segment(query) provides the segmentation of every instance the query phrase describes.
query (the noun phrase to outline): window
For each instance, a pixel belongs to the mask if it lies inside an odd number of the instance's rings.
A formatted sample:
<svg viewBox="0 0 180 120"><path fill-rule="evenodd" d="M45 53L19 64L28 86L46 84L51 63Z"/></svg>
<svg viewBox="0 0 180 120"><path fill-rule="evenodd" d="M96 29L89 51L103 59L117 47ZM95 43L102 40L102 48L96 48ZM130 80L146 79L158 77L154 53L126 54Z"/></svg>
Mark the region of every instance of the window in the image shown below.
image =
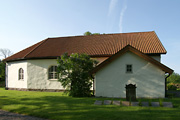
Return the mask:
<svg viewBox="0 0 180 120"><path fill-rule="evenodd" d="M49 72L48 78L51 79L58 79L57 68L57 66L51 66L49 69L48 74Z"/></svg>
<svg viewBox="0 0 180 120"><path fill-rule="evenodd" d="M24 78L24 71L21 67L19 70L19 80L23 80Z"/></svg>
<svg viewBox="0 0 180 120"><path fill-rule="evenodd" d="M126 73L132 73L132 66L133 65L130 64L126 65Z"/></svg>

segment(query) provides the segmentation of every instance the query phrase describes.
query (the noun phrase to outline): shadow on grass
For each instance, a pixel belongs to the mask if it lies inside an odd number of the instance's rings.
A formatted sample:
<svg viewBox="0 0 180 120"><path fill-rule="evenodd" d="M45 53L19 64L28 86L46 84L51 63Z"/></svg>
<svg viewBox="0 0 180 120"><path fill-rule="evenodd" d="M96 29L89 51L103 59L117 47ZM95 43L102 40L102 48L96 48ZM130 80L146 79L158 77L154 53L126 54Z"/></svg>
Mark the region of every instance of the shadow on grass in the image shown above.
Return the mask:
<svg viewBox="0 0 180 120"><path fill-rule="evenodd" d="M126 107L111 105L93 105L94 101L98 99L102 100L106 98L76 98L65 96L58 96L58 93L50 93L38 92L34 92L35 95L33 97L33 92L25 92L25 94L22 92L18 92L19 94L13 96L5 95L0 96L0 108L13 112L25 114L49 119L68 119L79 120L83 119L100 120L98 119L108 120L125 119L129 120L133 119L140 119L140 120L144 119L148 120L155 119L179 119L180 117L180 99L178 98L172 99L172 102L178 107L174 108L166 108L158 107L160 108L144 107Z"/></svg>

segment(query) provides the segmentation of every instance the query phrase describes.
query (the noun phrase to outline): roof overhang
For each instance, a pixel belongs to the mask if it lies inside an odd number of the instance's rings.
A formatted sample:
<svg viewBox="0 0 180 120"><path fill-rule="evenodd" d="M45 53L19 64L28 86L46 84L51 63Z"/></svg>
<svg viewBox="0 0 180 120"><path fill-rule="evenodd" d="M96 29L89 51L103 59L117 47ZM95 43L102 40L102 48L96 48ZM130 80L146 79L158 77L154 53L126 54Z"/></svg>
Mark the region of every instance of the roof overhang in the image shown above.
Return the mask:
<svg viewBox="0 0 180 120"><path fill-rule="evenodd" d="M21 60L34 59L51 59L61 55L65 53L71 54L74 53L78 53L80 54L85 53L89 55L91 57L109 57L113 55L124 48L128 44L132 46L145 54L166 54L167 51L165 49L158 37L154 31L150 31L148 32L142 32L124 33L110 34L106 34L87 36L60 37L54 38L48 38L37 43L11 56L10 56L3 60L5 62Z"/></svg>
<svg viewBox="0 0 180 120"><path fill-rule="evenodd" d="M173 70L168 67L164 65L158 61L143 53L130 45L128 45L126 46L115 54L110 57L104 61L94 68L91 72L91 74L93 74L97 72L105 66L109 64L122 55L129 51L137 55L147 61L151 63L156 66L162 70L166 73L172 74L173 72Z"/></svg>

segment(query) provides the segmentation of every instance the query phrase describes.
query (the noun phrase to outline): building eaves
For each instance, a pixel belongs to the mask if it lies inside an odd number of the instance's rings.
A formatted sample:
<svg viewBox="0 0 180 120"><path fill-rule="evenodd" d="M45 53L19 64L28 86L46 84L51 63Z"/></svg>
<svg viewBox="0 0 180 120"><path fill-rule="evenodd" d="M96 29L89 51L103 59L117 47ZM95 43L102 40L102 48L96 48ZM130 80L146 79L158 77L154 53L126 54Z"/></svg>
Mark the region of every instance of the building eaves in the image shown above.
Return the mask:
<svg viewBox="0 0 180 120"><path fill-rule="evenodd" d="M91 72L91 74L93 74L99 71L99 70L104 69L102 68L109 64L122 55L129 51L133 53L146 60L147 61L148 61L156 66L165 72L171 74L173 73L173 70L168 67L164 65L158 61L143 53L130 45L125 46L122 50L118 51L118 52L107 59L94 68Z"/></svg>

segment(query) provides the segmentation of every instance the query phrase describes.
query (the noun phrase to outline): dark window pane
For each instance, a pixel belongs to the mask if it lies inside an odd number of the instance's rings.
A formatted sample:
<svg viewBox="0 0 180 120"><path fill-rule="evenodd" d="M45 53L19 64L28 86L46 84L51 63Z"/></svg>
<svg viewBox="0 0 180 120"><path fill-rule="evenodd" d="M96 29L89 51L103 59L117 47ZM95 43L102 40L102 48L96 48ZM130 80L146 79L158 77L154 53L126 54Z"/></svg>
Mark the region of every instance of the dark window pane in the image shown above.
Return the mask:
<svg viewBox="0 0 180 120"><path fill-rule="evenodd" d="M54 79L57 79L57 75L58 74L54 73Z"/></svg>
<svg viewBox="0 0 180 120"><path fill-rule="evenodd" d="M24 79L24 71L21 67L19 70L19 80L22 79Z"/></svg>
<svg viewBox="0 0 180 120"><path fill-rule="evenodd" d="M126 72L132 72L132 65L126 65Z"/></svg>
<svg viewBox="0 0 180 120"><path fill-rule="evenodd" d="M57 72L57 66L55 66L55 72Z"/></svg>
<svg viewBox="0 0 180 120"><path fill-rule="evenodd" d="M51 79L58 79L57 70L57 66L52 66L49 68L48 75L49 73L48 78Z"/></svg>
<svg viewBox="0 0 180 120"><path fill-rule="evenodd" d="M50 72L53 72L53 66L51 66Z"/></svg>

